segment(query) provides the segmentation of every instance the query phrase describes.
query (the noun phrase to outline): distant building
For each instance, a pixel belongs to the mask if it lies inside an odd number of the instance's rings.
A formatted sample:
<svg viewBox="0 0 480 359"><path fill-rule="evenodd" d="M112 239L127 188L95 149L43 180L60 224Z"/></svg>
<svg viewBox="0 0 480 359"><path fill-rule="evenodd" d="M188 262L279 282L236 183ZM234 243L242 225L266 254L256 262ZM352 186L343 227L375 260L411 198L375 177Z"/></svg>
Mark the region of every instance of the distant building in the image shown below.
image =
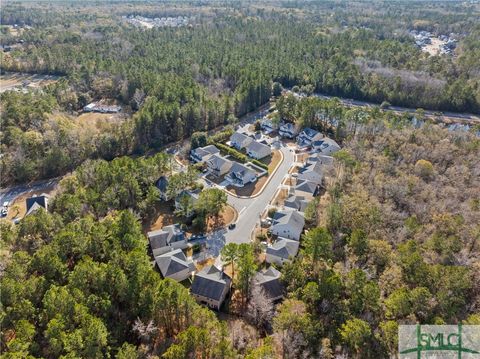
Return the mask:
<svg viewBox="0 0 480 359"><path fill-rule="evenodd" d="M185 255L181 249L177 249L155 257L155 261L161 273L164 278L170 278L178 282L180 282L190 277L195 271L195 267L192 261L187 259Z"/></svg>
<svg viewBox="0 0 480 359"><path fill-rule="evenodd" d="M321 185L323 181L323 166L320 162L316 161L318 162L308 163L303 167L298 170L298 180L304 180L316 183L316 184Z"/></svg>
<svg viewBox="0 0 480 359"><path fill-rule="evenodd" d="M265 134L269 134L273 132L278 129L278 125L275 125L272 120L268 119L269 118L264 118L261 122L261 129L263 130Z"/></svg>
<svg viewBox="0 0 480 359"><path fill-rule="evenodd" d="M110 105L106 105L95 103L91 103L85 106L84 105L83 111L86 112L110 113L117 113L121 111L121 107L119 106Z"/></svg>
<svg viewBox="0 0 480 359"><path fill-rule="evenodd" d="M26 199L26 213L25 217L35 212L41 208L43 208L46 212L48 209L48 204L49 196L45 193L38 196L36 195Z"/></svg>
<svg viewBox="0 0 480 359"><path fill-rule="evenodd" d="M340 150L341 148L338 144L337 142L332 139L326 137L321 140L315 141L312 144L313 149L325 155L330 155Z"/></svg>
<svg viewBox="0 0 480 359"><path fill-rule="evenodd" d="M166 176L162 176L157 180L156 185L156 186L160 193L160 199L162 200L167 201L170 199L167 194L168 184L168 180Z"/></svg>
<svg viewBox="0 0 480 359"><path fill-rule="evenodd" d="M310 128L304 128L300 133L297 138L297 144L299 148L303 148L311 146L313 142L317 141L323 138L323 135L319 132Z"/></svg>
<svg viewBox="0 0 480 359"><path fill-rule="evenodd" d="M298 180L295 186L295 194L296 196L300 196L309 200L313 199L314 197L318 195L319 190L319 186L317 183L305 180Z"/></svg>
<svg viewBox="0 0 480 359"><path fill-rule="evenodd" d="M193 282L191 286L190 291L194 298L200 303L204 304L213 309L219 310L227 295L230 290L232 282L230 277L214 266L211 265L204 268L194 276Z"/></svg>
<svg viewBox="0 0 480 359"><path fill-rule="evenodd" d="M285 200L284 205L285 208L289 208L297 210L300 212L304 212L307 206L310 201L301 196L291 195Z"/></svg>

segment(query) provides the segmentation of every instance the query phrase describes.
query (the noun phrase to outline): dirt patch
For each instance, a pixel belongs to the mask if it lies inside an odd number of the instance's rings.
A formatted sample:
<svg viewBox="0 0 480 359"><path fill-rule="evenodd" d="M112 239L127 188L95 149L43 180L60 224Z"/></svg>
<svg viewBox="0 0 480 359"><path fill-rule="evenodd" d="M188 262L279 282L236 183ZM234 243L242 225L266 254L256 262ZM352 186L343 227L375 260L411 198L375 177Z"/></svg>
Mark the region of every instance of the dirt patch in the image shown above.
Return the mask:
<svg viewBox="0 0 480 359"><path fill-rule="evenodd" d="M210 265L214 265L215 261L215 258L209 258L203 261L199 261L195 264L197 271L200 271L205 267Z"/></svg>
<svg viewBox="0 0 480 359"><path fill-rule="evenodd" d="M274 150L272 153L271 159L269 163L268 164L268 170L269 174L273 172L277 167L281 161L282 160L282 156L279 150Z"/></svg>
<svg viewBox="0 0 480 359"><path fill-rule="evenodd" d="M78 116L75 121L80 128L93 130L95 132L99 133L107 131L111 128L112 124L118 123L126 118L126 114L122 113L115 113L111 114L90 112L91 113L84 113Z"/></svg>
<svg viewBox="0 0 480 359"><path fill-rule="evenodd" d="M236 220L238 216L237 212L234 208L229 205L228 204L220 214L220 215L217 220L212 218L208 221L207 226L207 232L211 232L212 231L228 225Z"/></svg>
<svg viewBox="0 0 480 359"><path fill-rule="evenodd" d="M26 213L26 199L31 197L35 195L40 195L45 193L52 197L56 194L56 188L52 186L52 188L39 191L33 191L25 193L19 196L10 204L8 213L6 217L9 220L20 219L24 217Z"/></svg>
<svg viewBox="0 0 480 359"><path fill-rule="evenodd" d="M272 204L275 206L279 206L283 205L285 200L288 196L288 190L286 189L282 189L277 192L277 196L272 200L271 204Z"/></svg>
<svg viewBox="0 0 480 359"><path fill-rule="evenodd" d="M29 74L13 73L7 73L0 76L0 93L9 90L16 88L38 88L43 87L58 81L60 77L52 75Z"/></svg>

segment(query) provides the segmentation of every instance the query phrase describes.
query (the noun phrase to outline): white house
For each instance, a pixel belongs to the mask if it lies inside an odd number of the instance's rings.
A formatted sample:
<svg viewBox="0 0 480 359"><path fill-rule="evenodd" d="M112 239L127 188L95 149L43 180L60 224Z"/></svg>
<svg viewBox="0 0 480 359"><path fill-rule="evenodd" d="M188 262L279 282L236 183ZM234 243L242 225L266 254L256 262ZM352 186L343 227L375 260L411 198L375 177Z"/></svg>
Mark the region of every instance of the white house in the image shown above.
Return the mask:
<svg viewBox="0 0 480 359"><path fill-rule="evenodd" d="M246 148L247 154L250 157L256 159L261 159L271 155L272 151L271 152L271 147L265 144L256 141L252 141Z"/></svg>
<svg viewBox="0 0 480 359"><path fill-rule="evenodd" d="M321 140L319 140L312 143L312 146L314 150L319 152L325 155L330 155L340 150L341 148L337 143L337 142L332 139L328 138L324 138Z"/></svg>
<svg viewBox="0 0 480 359"><path fill-rule="evenodd" d="M288 262L297 255L299 248L299 241L294 240L286 238L279 237L273 244L267 247L266 254L266 262L271 264L275 264L281 266L285 263Z"/></svg>
<svg viewBox="0 0 480 359"><path fill-rule="evenodd" d="M293 123L285 123L281 125L279 129L279 135L282 137L284 137L292 139L296 136L298 131Z"/></svg>
<svg viewBox="0 0 480 359"><path fill-rule="evenodd" d="M190 158L193 162L197 163L204 162L212 155L221 153L220 152L219 150L216 146L212 145L208 145L208 146L196 148L196 149L191 150L190 154Z"/></svg>
<svg viewBox="0 0 480 359"><path fill-rule="evenodd" d="M178 282L180 282L190 277L194 273L195 269L194 262L193 264L192 260L187 260L185 255L181 249L176 249L171 251L155 257L155 261L162 274L163 278L170 278Z"/></svg>
<svg viewBox="0 0 480 359"><path fill-rule="evenodd" d="M206 161L207 167L210 173L215 176L218 177L222 176L229 172L233 164L233 162L217 154L215 154L210 156L208 160Z"/></svg>
<svg viewBox="0 0 480 359"><path fill-rule="evenodd" d="M254 183L257 179L257 173L253 170L249 168L244 165L237 162L233 162L233 164L230 169L229 173L224 178L231 184L237 187L242 187L249 183Z"/></svg>
<svg viewBox="0 0 480 359"><path fill-rule="evenodd" d="M237 132L236 132L231 135L230 140L230 146L231 146L239 150L240 150L248 146L253 140L253 138L243 133Z"/></svg>
<svg viewBox="0 0 480 359"><path fill-rule="evenodd" d="M272 218L271 233L279 237L282 237L299 241L302 232L305 224L305 220L302 214L296 210L290 209L285 210L277 211Z"/></svg>
<svg viewBox="0 0 480 359"><path fill-rule="evenodd" d="M211 265L204 268L194 276L194 279L191 286L190 291L194 298L200 303L204 304L213 309L219 310L228 293L230 290L232 281L230 277L213 265Z"/></svg>

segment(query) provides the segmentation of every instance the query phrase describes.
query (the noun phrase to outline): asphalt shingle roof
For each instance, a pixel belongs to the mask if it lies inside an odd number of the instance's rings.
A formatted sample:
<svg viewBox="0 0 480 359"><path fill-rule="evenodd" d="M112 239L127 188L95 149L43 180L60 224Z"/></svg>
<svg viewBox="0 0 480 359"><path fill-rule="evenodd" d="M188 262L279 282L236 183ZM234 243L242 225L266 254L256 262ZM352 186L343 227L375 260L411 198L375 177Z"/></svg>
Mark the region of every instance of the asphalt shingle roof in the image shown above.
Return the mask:
<svg viewBox="0 0 480 359"><path fill-rule="evenodd" d="M226 287L230 288L231 281L230 277L216 267L212 265L204 268L199 272L195 276L192 285L190 289L191 293L208 298L219 301Z"/></svg>
<svg viewBox="0 0 480 359"><path fill-rule="evenodd" d="M154 258L164 278L184 270L188 268L189 269L194 270L193 264L191 261L187 261L186 257L182 250L178 249L166 253Z"/></svg>
<svg viewBox="0 0 480 359"><path fill-rule="evenodd" d="M280 258L287 259L294 257L298 253L299 243L298 241L293 240L286 238L279 237L276 242L271 245L273 246L267 247L266 253Z"/></svg>
<svg viewBox="0 0 480 359"><path fill-rule="evenodd" d="M279 271L272 267L260 271L256 274L254 278L255 284L262 286L263 289L268 297L273 298L278 298L282 296L284 292L284 288L280 280L281 274Z"/></svg>

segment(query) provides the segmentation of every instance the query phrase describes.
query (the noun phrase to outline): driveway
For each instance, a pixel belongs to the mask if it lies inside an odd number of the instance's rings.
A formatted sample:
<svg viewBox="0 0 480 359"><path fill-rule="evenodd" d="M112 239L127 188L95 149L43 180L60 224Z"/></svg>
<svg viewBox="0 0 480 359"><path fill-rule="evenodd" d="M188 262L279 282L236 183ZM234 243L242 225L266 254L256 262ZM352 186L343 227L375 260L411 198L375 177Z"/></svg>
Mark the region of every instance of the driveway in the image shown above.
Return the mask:
<svg viewBox="0 0 480 359"><path fill-rule="evenodd" d="M15 186L3 189L0 189L0 205L7 201L11 203L14 199L23 194L27 192L38 191L45 190L45 191L49 190L57 185L59 181L59 178L49 179L50 180L39 181L31 184Z"/></svg>

